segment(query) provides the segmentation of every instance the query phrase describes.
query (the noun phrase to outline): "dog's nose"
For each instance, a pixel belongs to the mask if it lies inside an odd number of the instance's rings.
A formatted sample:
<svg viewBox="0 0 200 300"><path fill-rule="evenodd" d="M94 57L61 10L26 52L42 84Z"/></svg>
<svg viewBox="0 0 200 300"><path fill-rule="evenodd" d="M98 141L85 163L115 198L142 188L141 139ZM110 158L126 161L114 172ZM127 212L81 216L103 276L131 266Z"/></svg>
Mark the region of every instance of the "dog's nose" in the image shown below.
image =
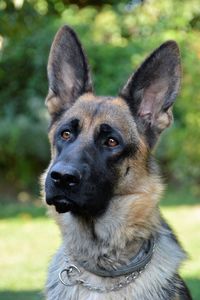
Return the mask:
<svg viewBox="0 0 200 300"><path fill-rule="evenodd" d="M77 169L73 166L61 163L62 162L59 162L53 166L50 173L51 178L55 184L61 185L64 187L73 187L78 186L81 180L81 174L78 169Z"/></svg>

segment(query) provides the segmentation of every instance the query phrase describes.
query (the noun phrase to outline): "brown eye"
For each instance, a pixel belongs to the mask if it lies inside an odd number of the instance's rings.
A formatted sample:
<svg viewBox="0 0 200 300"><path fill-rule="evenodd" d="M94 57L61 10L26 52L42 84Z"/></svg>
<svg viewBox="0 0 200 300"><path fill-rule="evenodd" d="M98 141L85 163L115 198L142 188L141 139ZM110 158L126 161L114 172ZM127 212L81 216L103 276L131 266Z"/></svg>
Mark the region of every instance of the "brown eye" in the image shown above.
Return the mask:
<svg viewBox="0 0 200 300"><path fill-rule="evenodd" d="M61 136L64 140L69 140L69 139L71 136L71 132L67 130L63 130L65 131L62 131Z"/></svg>
<svg viewBox="0 0 200 300"><path fill-rule="evenodd" d="M111 147L116 147L119 143L117 140L111 137L107 139L105 143L106 146Z"/></svg>

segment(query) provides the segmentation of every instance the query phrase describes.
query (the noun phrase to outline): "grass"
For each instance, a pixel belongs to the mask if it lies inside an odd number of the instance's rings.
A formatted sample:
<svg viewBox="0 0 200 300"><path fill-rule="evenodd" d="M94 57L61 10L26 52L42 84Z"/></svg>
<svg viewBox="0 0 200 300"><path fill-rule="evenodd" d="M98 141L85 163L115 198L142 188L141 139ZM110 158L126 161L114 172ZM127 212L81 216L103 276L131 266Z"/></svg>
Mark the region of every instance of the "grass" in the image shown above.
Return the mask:
<svg viewBox="0 0 200 300"><path fill-rule="evenodd" d="M57 227L51 219L47 218L44 209L30 204L28 205L13 204L9 203L8 205L0 205L0 212L0 270L3 270L3 276L1 276L0 285L0 300L30 300L43 299L41 291L42 291L44 284L47 266L52 255L59 244L59 233Z"/></svg>
<svg viewBox="0 0 200 300"><path fill-rule="evenodd" d="M7 204L0 204L0 268L1 272L0 289L0 300L30 300L43 299L42 292L45 281L46 272L49 261L59 244L60 240L58 229L54 222L45 215L45 209L32 204L15 204L11 203ZM176 193L169 193L166 196L166 200L162 202L162 211L164 215L178 235L184 247L189 252L189 259L185 264L181 270L181 274L186 281L192 293L194 300L200 300L200 257L199 253L200 245L200 206L196 199L192 198L188 195L186 200L184 194L177 193L176 200L173 195Z"/></svg>

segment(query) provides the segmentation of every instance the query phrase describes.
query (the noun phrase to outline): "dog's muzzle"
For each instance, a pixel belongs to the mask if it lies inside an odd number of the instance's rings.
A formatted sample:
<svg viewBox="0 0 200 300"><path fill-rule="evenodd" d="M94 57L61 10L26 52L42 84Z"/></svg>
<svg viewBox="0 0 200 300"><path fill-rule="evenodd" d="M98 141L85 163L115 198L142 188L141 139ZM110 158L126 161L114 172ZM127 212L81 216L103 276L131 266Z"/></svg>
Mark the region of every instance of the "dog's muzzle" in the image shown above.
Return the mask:
<svg viewBox="0 0 200 300"><path fill-rule="evenodd" d="M54 205L56 209L56 211L60 213L64 213L72 210L72 209L74 205L72 201L67 199L63 196L57 196L50 198L51 197L47 197L46 200L47 204L50 205Z"/></svg>
<svg viewBox="0 0 200 300"><path fill-rule="evenodd" d="M53 165L48 174L48 177L46 181L46 201L48 205L55 205L56 211L60 213L64 213L73 210L76 204L69 195L73 192L74 193L78 188L81 182L82 177L80 172L75 166L61 162L57 162L57 163Z"/></svg>
<svg viewBox="0 0 200 300"><path fill-rule="evenodd" d="M82 177L80 172L75 166L63 163L64 162L58 162L51 168L50 172L50 176L53 183L57 186L66 188L70 189L76 187L80 184L81 180L81 176Z"/></svg>

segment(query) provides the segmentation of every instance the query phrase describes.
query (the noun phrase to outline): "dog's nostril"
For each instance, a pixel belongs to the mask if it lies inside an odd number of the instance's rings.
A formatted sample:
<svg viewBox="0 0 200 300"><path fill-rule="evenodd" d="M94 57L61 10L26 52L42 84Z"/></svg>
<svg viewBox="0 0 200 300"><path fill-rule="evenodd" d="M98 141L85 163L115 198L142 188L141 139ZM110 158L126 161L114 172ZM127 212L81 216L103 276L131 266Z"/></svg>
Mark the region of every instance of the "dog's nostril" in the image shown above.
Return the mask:
<svg viewBox="0 0 200 300"><path fill-rule="evenodd" d="M62 178L62 174L58 172L54 171L51 172L51 177L55 183L56 183L60 182Z"/></svg>
<svg viewBox="0 0 200 300"><path fill-rule="evenodd" d="M71 174L66 174L63 176L63 180L67 183L67 185L71 187L75 186L79 184L80 180L79 176L69 175Z"/></svg>
<svg viewBox="0 0 200 300"><path fill-rule="evenodd" d="M62 185L64 187L73 187L79 185L79 184L81 180L81 175L79 171L75 168L71 166L66 166L61 168L60 164L57 164L53 169L50 174L51 178L54 183L58 185Z"/></svg>

